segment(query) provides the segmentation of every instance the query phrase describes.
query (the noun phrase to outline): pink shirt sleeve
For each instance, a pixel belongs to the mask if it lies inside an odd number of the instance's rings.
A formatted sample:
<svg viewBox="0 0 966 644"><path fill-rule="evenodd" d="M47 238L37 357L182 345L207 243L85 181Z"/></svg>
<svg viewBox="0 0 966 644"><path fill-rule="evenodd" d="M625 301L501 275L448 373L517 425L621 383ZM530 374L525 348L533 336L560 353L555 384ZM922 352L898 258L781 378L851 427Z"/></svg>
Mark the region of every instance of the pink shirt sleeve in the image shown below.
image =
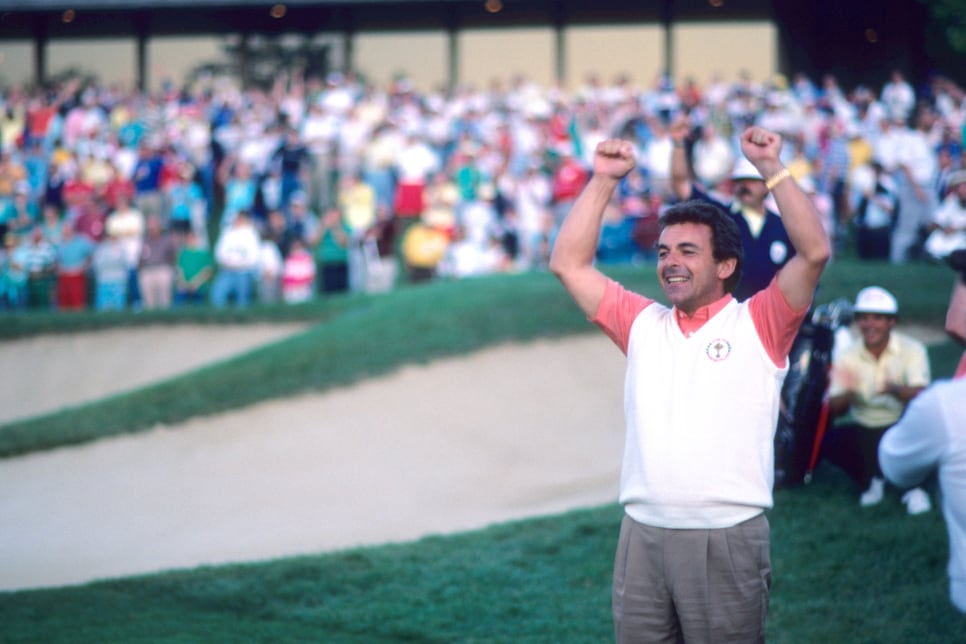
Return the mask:
<svg viewBox="0 0 966 644"><path fill-rule="evenodd" d="M596 314L590 321L598 326L619 348L626 356L631 326L639 313L654 301L644 296L627 290L613 280L609 280L603 297Z"/></svg>
<svg viewBox="0 0 966 644"><path fill-rule="evenodd" d="M777 278L773 278L767 287L753 295L749 301L749 310L762 343L775 365L781 367L788 355L800 327L810 307L795 312L789 305L777 284Z"/></svg>

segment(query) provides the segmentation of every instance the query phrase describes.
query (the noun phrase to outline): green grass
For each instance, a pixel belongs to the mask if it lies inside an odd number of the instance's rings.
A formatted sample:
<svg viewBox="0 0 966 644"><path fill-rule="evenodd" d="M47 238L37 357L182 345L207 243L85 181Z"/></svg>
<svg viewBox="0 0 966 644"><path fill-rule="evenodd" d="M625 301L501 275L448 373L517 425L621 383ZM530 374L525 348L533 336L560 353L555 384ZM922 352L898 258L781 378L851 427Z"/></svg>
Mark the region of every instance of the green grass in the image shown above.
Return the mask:
<svg viewBox="0 0 966 644"><path fill-rule="evenodd" d="M621 509L607 506L495 526L479 531L400 544L250 564L202 568L53 589L0 593L0 641L7 642L582 642L611 642L610 577ZM199 311L146 315L13 316L0 319L0 338L142 324L285 322L300 320L313 323L303 334L180 378L106 401L0 428L0 449L7 456L149 427L287 394L344 384L415 361L468 352L495 342L528 340L592 330L554 280L546 275L526 275L412 288L377 297L351 296L306 306L231 312ZM769 642L962 642L966 625L947 599L945 528L939 510L917 517L907 516L893 491L879 507L860 509L850 482L838 471L823 464L811 485L776 492L776 507L770 514L774 576L768 630ZM941 326L952 278L942 267L871 265L840 261L829 269L817 301L848 297L872 282L896 292L906 321ZM645 293L657 295L652 269L610 269L614 276ZM935 376L949 375L961 351L949 342L930 348Z"/></svg>
<svg viewBox="0 0 966 644"><path fill-rule="evenodd" d="M966 636L966 621L955 611L948 599L948 581L945 570L948 559L947 534L938 508L925 515L909 517L899 499L899 493L890 488L883 504L869 508L858 507L858 492L844 473L823 462L811 484L797 489L778 491L771 514L774 585L768 628L771 642L961 642Z"/></svg>
<svg viewBox="0 0 966 644"><path fill-rule="evenodd" d="M14 339L33 333L57 333L150 324L209 324L304 321L311 324L303 333L211 366L143 389L57 412L0 426L0 457L86 442L122 433L142 431L283 396L328 389L393 370L403 364L462 354L499 342L524 341L593 330L555 280L549 274L539 273L405 288L379 296L352 295L301 306L256 307L245 311L217 311L206 309L145 314L14 315L0 317L0 338ZM873 283L884 284L897 294L905 321L941 326L953 275L942 267L916 264L907 266L843 261L831 265L815 302L822 303L840 297L851 298L863 286ZM608 271L623 282L647 294L660 298L653 269L621 267ZM951 374L960 353L951 341L929 350L937 378Z"/></svg>
<svg viewBox="0 0 966 644"><path fill-rule="evenodd" d="M609 505L560 515L498 525L480 531L401 544L251 564L201 568L58 589L0 593L0 640L7 642L334 642L604 642L612 640L610 613L610 577L620 515L618 506ZM939 512L909 518L893 493L878 507L859 510L854 492L841 472L822 467L811 485L776 493L776 507L770 514L774 576L768 627L769 642L962 642L966 625L947 600L946 535Z"/></svg>

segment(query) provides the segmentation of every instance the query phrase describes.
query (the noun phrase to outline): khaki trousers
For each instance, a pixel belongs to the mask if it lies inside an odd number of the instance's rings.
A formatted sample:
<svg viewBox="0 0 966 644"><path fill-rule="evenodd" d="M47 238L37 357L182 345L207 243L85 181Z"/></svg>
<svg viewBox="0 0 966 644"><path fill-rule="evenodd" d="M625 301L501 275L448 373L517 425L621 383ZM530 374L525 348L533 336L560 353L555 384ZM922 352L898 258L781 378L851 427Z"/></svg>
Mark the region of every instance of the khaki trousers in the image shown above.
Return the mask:
<svg viewBox="0 0 966 644"><path fill-rule="evenodd" d="M616 640L621 643L682 642L688 643L763 642L771 581L769 527L766 517L762 514L732 527L719 529L667 529L642 525L625 515L622 522L613 578L613 610Z"/></svg>

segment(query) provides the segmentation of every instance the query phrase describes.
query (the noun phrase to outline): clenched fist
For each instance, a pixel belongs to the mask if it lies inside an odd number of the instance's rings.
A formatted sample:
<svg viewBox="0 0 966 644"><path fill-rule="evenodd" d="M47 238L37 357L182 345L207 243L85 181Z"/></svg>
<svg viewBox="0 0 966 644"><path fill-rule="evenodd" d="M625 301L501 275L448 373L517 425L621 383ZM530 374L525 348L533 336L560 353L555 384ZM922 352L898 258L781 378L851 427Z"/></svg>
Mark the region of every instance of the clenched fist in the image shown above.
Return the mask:
<svg viewBox="0 0 966 644"><path fill-rule="evenodd" d="M600 176L607 177L618 180L624 177L634 166L636 162L634 146L629 141L618 139L608 139L599 143L596 147L593 168L594 174Z"/></svg>

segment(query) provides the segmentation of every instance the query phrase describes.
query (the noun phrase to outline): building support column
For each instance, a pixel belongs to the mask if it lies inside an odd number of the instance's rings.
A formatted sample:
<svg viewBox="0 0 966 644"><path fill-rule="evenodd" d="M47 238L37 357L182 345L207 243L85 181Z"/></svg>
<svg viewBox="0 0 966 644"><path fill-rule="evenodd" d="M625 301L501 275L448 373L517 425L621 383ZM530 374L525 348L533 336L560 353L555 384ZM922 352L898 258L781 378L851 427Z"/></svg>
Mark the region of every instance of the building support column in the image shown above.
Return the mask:
<svg viewBox="0 0 966 644"><path fill-rule="evenodd" d="M672 78L674 67L673 25L673 0L663 0L661 11L661 22L663 33L663 68L665 76L669 79Z"/></svg>
<svg viewBox="0 0 966 644"><path fill-rule="evenodd" d="M34 29L33 46L32 76L35 86L40 87L45 84L47 77L47 52L49 40L46 27L41 21L43 19L38 19Z"/></svg>
<svg viewBox="0 0 966 644"><path fill-rule="evenodd" d="M562 88L565 87L567 79L567 54L565 36L566 17L563 3L557 3L553 20L554 38L554 79L558 86Z"/></svg>
<svg viewBox="0 0 966 644"><path fill-rule="evenodd" d="M459 32L455 25L451 23L447 27L446 33L447 39L447 85L450 91L456 90L460 82L460 75L459 71L461 62L459 51Z"/></svg>
<svg viewBox="0 0 966 644"><path fill-rule="evenodd" d="M350 28L346 28L342 33L341 44L341 68L344 74L355 70L355 34L354 30Z"/></svg>
<svg viewBox="0 0 966 644"><path fill-rule="evenodd" d="M250 34L246 32L239 33L239 42L237 54L238 73L243 88L250 88L252 80L250 54L249 46Z"/></svg>
<svg viewBox="0 0 966 644"><path fill-rule="evenodd" d="M351 11L340 9L334 15L333 22L339 37L338 48L338 60L333 60L333 56L327 56L326 67L326 73L340 70L343 74L356 73L356 40L358 29Z"/></svg>
<svg viewBox="0 0 966 644"><path fill-rule="evenodd" d="M139 28L136 35L136 53L135 57L136 71L136 84L139 91L143 93L146 91L150 80L148 69L147 37L146 33Z"/></svg>

